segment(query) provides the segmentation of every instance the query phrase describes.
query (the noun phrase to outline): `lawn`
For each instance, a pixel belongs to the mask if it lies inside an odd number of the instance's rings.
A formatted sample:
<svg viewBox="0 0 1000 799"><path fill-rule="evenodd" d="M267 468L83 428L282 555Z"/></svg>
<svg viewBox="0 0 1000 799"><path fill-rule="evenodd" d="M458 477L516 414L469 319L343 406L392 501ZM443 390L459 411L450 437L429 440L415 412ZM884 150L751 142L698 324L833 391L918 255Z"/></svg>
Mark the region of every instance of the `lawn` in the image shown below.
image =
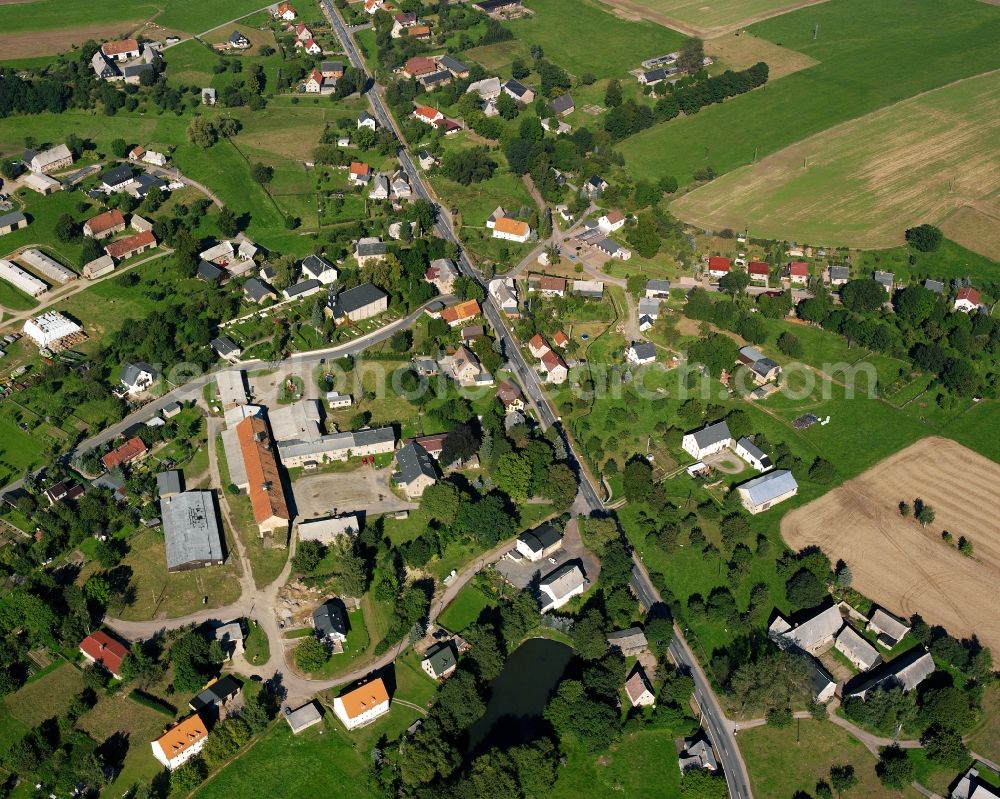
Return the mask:
<svg viewBox="0 0 1000 799"><path fill-rule="evenodd" d="M483 610L494 605L493 601L483 593L474 581L467 584L447 607L438 617L438 622L447 629L454 632L460 632L477 620Z"/></svg>
<svg viewBox="0 0 1000 799"><path fill-rule="evenodd" d="M573 741L563 742L566 752L566 761L559 770L557 780L548 795L554 799L575 799L582 796L605 799L645 799L649 797L679 797L680 774L676 761L673 736L666 730L642 730L627 734L622 740L612 745L607 752L598 757L586 752Z"/></svg>
<svg viewBox="0 0 1000 799"><path fill-rule="evenodd" d="M961 278L969 278L979 286L1000 281L1000 271L996 260L972 251L948 239L944 239L939 250L929 253L923 253L908 247L900 247L874 252L859 252L855 261L859 274L866 274L875 269L892 271L897 282L930 277L946 280ZM915 264L910 263L910 257L915 258Z"/></svg>
<svg viewBox="0 0 1000 799"><path fill-rule="evenodd" d="M122 21L123 9L112 5L95 7L84 0L35 0L29 3L7 3L0 5L0 29L9 34L56 30L71 27L118 23ZM156 13L159 7L156 3L142 0L134 0L128 5L129 16L126 18L139 21ZM180 5L189 5L191 0L170 0Z"/></svg>
<svg viewBox="0 0 1000 799"><path fill-rule="evenodd" d="M722 174L834 125L954 81L1000 67L1000 52L995 45L1000 8L971 0L886 0L875 5L859 0L833 0L768 20L749 28L755 35L801 52L821 62L757 90L702 110L697 114L654 126L619 145L634 178L674 174L683 185L691 182L693 172L709 164Z"/></svg>
<svg viewBox="0 0 1000 799"><path fill-rule="evenodd" d="M107 796L119 796L139 781L150 782L163 768L153 757L148 743L158 736L171 721L170 717L128 699L127 691L120 691L110 696L101 696L96 706L79 719L78 726L85 731L100 745L117 733L125 735L127 750L122 768L107 790Z"/></svg>
<svg viewBox="0 0 1000 799"><path fill-rule="evenodd" d="M244 641L244 653L247 661L253 665L259 665L268 661L270 655L269 650L269 642L267 636L256 622L251 621L249 632Z"/></svg>
<svg viewBox="0 0 1000 799"><path fill-rule="evenodd" d="M112 607L113 616L131 620L147 620L162 616L171 617L182 616L207 607L219 607L235 602L240 592L235 554L230 551L230 562L221 567L207 567L188 571L167 573L162 531L142 529L129 539L131 550L122 563L132 568L135 591L135 602L124 607ZM208 601L203 604L204 596Z"/></svg>
<svg viewBox="0 0 1000 799"><path fill-rule="evenodd" d="M77 267L79 256L82 248L81 244L59 242L54 232L57 221L62 214L68 214L80 223L96 212L96 204L88 200L84 194L72 192L57 192L46 197L22 188L18 193L25 203L24 211L29 220L29 226L0 237L0 253L7 253L31 245L43 245L56 259L73 268ZM26 297L18 292L12 292L18 305L7 306L21 310L34 305L25 305ZM80 202L87 204L88 210L81 212L76 209ZM50 280L44 281L51 285L59 285Z"/></svg>
<svg viewBox="0 0 1000 799"><path fill-rule="evenodd" d="M369 799L372 795L366 779L370 763L369 753L383 735L391 741L395 739L421 715L415 710L398 703L392 705L389 713L364 729L348 733L331 712L332 698L337 691L320 695L317 699L324 712L324 722L294 737L281 718L240 756L202 786L194 795L200 799L237 796L294 796L300 799L326 799L331 795L352 799ZM418 657L412 650L396 662L390 683L396 683L391 697L426 706L435 690L435 683L420 670Z"/></svg>
<svg viewBox="0 0 1000 799"><path fill-rule="evenodd" d="M518 39L531 45L540 44L546 57L577 77L589 73L598 77L625 77L628 70L637 68L642 60L666 54L678 49L684 39L682 35L652 22L624 20L610 13L610 9L594 0L529 0L524 4L536 13L531 16L508 23Z"/></svg>
<svg viewBox="0 0 1000 799"><path fill-rule="evenodd" d="M17 691L7 696L4 701L8 710L15 719L28 727L33 727L50 718L60 716L66 711L73 696L83 690L83 679L78 669L69 663L64 663L40 678L30 681Z"/></svg>
<svg viewBox="0 0 1000 799"><path fill-rule="evenodd" d="M38 305L38 300L29 296L5 281L0 281L0 306L13 311L19 311L31 309Z"/></svg>
<svg viewBox="0 0 1000 799"><path fill-rule="evenodd" d="M294 796L300 799L325 799L332 795L349 799L368 799L371 795L365 779L369 763L368 752L356 750L354 741L327 708L323 723L294 736L282 718L277 719L272 727L230 764L196 791L197 799L228 799L233 796Z"/></svg>
<svg viewBox="0 0 1000 799"><path fill-rule="evenodd" d="M800 791L814 796L816 782L822 778L829 782L830 766L851 764L859 781L851 794L869 799L885 799L901 797L919 797L918 793L910 787L901 792L885 789L874 773L875 758L868 750L845 731L829 722L820 722L804 719L786 728L761 727L740 732L739 742L751 779L754 795L763 799L787 799Z"/></svg>
<svg viewBox="0 0 1000 799"><path fill-rule="evenodd" d="M676 200L670 209L680 218L703 229L743 229L748 222L754 236L870 249L902 244L905 229L924 222L939 224L957 209L985 198L1000 187L1000 171L988 167L1000 145L1000 129L994 123L1000 115L1000 97L996 90L998 75L994 73L963 81L895 104L863 118L842 125L784 149L750 166L740 168Z"/></svg>

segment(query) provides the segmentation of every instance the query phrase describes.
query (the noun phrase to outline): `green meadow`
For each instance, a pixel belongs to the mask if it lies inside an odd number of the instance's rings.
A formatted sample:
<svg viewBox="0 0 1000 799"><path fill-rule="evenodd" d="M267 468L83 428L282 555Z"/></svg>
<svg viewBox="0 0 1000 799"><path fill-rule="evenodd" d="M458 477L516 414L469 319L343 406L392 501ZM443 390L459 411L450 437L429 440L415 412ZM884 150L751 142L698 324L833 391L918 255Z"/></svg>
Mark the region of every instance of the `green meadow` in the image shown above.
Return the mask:
<svg viewBox="0 0 1000 799"><path fill-rule="evenodd" d="M651 128L618 145L634 178L674 174L682 184L691 183L693 171L710 165L721 174L834 125L951 82L1000 67L1000 48L995 47L1000 28L1000 8L972 0L882 0L876 4L861 0L832 0L753 25L749 31L784 47L797 50L821 63L787 76L760 89Z"/></svg>

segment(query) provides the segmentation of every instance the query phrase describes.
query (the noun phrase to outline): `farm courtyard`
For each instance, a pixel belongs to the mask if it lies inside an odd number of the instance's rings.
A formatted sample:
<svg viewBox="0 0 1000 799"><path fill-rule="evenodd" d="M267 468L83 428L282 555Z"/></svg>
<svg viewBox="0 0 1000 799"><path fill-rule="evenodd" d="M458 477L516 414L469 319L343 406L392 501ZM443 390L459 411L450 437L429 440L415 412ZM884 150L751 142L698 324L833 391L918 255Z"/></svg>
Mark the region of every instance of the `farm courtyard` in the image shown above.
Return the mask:
<svg viewBox="0 0 1000 799"><path fill-rule="evenodd" d="M833 560L844 559L853 572L853 587L894 612L907 616L918 612L930 624L944 625L954 635L967 637L975 633L986 647L1000 648L1000 622L994 603L983 600L993 596L1000 581L1000 530L996 523L996 510L1000 503L1000 466L951 440L929 436L902 450L824 496L787 514L781 521L782 538L794 550L817 545ZM899 512L899 502L913 504L917 498L933 508L937 517L925 527ZM942 540L943 531L970 539L974 548L970 557L960 553L955 544Z"/></svg>

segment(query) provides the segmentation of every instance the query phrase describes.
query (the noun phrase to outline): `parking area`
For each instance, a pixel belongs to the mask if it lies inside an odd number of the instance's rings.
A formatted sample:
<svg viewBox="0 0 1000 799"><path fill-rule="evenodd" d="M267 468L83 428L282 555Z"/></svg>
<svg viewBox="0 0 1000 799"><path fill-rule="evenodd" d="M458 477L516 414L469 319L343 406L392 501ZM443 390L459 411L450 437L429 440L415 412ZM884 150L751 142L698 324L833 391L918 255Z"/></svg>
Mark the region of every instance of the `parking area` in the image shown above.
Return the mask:
<svg viewBox="0 0 1000 799"><path fill-rule="evenodd" d="M362 467L349 472L323 473L300 477L291 484L299 519L311 518L350 512L363 511L368 514L392 513L415 508L416 504L400 498L390 490L389 484L393 467L378 470Z"/></svg>
<svg viewBox="0 0 1000 799"><path fill-rule="evenodd" d="M516 558L505 556L501 557L496 564L497 571L514 587L524 589L534 581L570 561L575 561L580 565L586 577L591 585L595 584L600 571L600 561L582 544L577 521L573 518L567 524L560 548L550 556L539 561L532 562L515 552Z"/></svg>

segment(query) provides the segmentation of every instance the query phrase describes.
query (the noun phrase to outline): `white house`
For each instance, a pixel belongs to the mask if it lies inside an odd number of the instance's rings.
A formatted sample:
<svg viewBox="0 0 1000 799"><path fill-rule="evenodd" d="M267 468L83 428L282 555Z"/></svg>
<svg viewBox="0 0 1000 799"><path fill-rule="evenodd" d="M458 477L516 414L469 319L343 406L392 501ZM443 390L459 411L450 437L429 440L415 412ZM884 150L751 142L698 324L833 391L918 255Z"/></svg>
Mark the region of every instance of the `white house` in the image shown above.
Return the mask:
<svg viewBox="0 0 1000 799"><path fill-rule="evenodd" d="M196 712L169 729L162 736L151 743L152 750L155 758L169 770L173 770L201 752L208 738L207 726Z"/></svg>
<svg viewBox="0 0 1000 799"><path fill-rule="evenodd" d="M515 545L515 550L530 562L538 562L548 557L558 550L562 544L562 534L550 524L546 523L536 529L522 533L517 539Z"/></svg>
<svg viewBox="0 0 1000 799"><path fill-rule="evenodd" d="M618 230L624 226L625 222L625 215L618 209L614 209L598 218L598 225L604 233L610 233Z"/></svg>
<svg viewBox="0 0 1000 799"><path fill-rule="evenodd" d="M492 237L502 239L523 243L529 240L532 231L529 225L523 221L506 217L502 217L495 220L493 227Z"/></svg>
<svg viewBox="0 0 1000 799"><path fill-rule="evenodd" d="M682 449L698 460L727 448L732 445L732 436L725 421L721 421L685 435L682 440Z"/></svg>
<svg viewBox="0 0 1000 799"><path fill-rule="evenodd" d="M546 376L546 382L554 384L562 384L568 377L568 368L566 364L560 356L550 350L543 355L541 359L541 367Z"/></svg>
<svg viewBox="0 0 1000 799"><path fill-rule="evenodd" d="M977 310L981 302L981 294L977 289L970 287L963 287L958 290L953 308L956 311L967 313Z"/></svg>
<svg viewBox="0 0 1000 799"><path fill-rule="evenodd" d="M125 363L121 375L121 383L130 396L141 394L152 386L157 378L157 371L151 366L143 362Z"/></svg>
<svg viewBox="0 0 1000 799"><path fill-rule="evenodd" d="M651 707L655 705L655 696L652 691L652 687L649 682L642 667L637 665L635 670L625 683L625 688L632 707L650 706Z"/></svg>
<svg viewBox="0 0 1000 799"><path fill-rule="evenodd" d="M773 467L769 456L757 447L749 438L743 437L736 442L735 450L736 454L759 472L764 472L768 471Z"/></svg>
<svg viewBox="0 0 1000 799"><path fill-rule="evenodd" d="M330 285L336 282L338 277L338 271L334 266L319 256L315 255L310 255L303 260L301 265L303 276L317 280L324 285Z"/></svg>
<svg viewBox="0 0 1000 799"><path fill-rule="evenodd" d="M585 591L586 580L582 571L579 566L571 562L563 565L542 578L539 584L542 613L559 608L569 602L575 596L580 595Z"/></svg>
<svg viewBox="0 0 1000 799"><path fill-rule="evenodd" d="M377 678L335 698L334 703L334 712L349 731L368 724L389 711L390 701L387 690L381 678Z"/></svg>
<svg viewBox="0 0 1000 799"><path fill-rule="evenodd" d="M450 641L446 641L434 645L428 649L421 663L422 669L435 680L445 679L455 671L457 664L457 658L455 650Z"/></svg>
<svg viewBox="0 0 1000 799"><path fill-rule="evenodd" d="M644 365L652 363L656 360L656 350L655 345L647 342L634 342L626 351L626 360L635 365Z"/></svg>

